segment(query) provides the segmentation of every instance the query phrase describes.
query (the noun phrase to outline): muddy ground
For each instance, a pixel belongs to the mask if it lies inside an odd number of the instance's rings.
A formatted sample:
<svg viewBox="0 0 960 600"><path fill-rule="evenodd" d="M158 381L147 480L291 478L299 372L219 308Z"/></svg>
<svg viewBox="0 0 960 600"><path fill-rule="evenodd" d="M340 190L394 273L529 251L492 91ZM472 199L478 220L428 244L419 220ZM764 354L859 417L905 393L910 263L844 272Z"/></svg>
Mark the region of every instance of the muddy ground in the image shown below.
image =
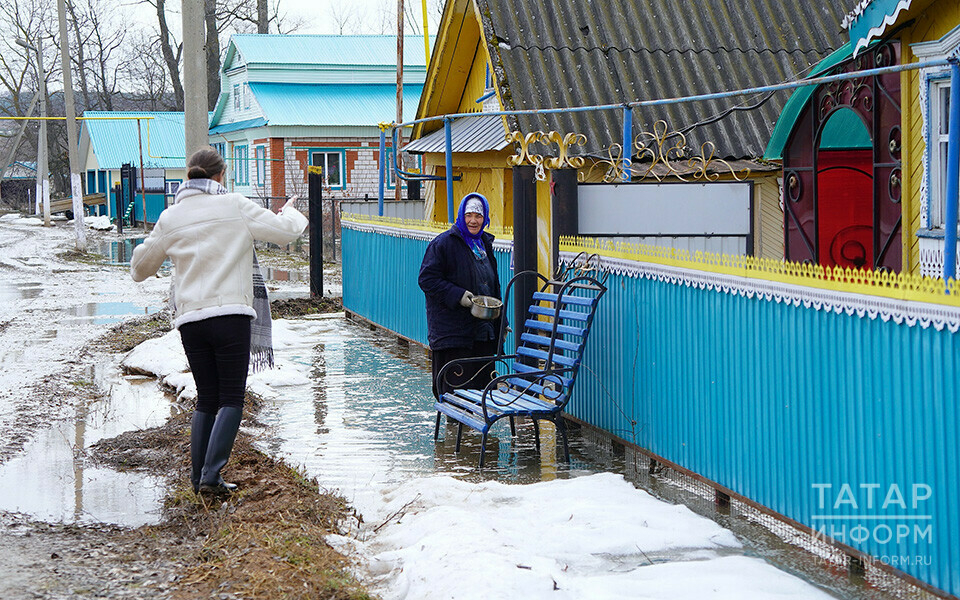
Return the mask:
<svg viewBox="0 0 960 600"><path fill-rule="evenodd" d="M156 428L125 433L87 448L81 460L122 470L134 470L165 478L167 491L161 523L130 529L106 525L69 525L38 522L21 515L0 512L0 599L121 598L167 599L222 598L307 598L362 599L371 597L351 574L351 562L326 544L326 536L347 531L358 519L342 497L324 491L298 471L253 449L251 437L241 432L224 477L240 485L241 492L223 500L196 496L189 487L189 409ZM78 401L79 396L96 403L99 392L94 385L82 385L85 369L110 354L126 352L146 339L169 331L169 315L162 313L125 323L86 345L59 370L28 390L31 406L44 406L48 414ZM273 312L276 317L339 310L337 302L300 300L276 304ZM31 432L44 423L43 411L30 410L37 423L18 423L21 434L3 440L3 454L8 457L19 452ZM67 262L96 264L97 256L67 251L56 258ZM257 427L258 400L249 397L244 426Z"/></svg>

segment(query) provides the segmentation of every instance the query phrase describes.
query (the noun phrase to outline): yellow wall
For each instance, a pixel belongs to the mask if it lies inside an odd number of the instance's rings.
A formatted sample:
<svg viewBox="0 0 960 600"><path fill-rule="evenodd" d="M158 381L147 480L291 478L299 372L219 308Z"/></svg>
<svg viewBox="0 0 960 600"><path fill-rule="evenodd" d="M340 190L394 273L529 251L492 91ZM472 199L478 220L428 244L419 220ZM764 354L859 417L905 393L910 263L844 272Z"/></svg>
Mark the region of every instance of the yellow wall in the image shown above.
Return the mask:
<svg viewBox="0 0 960 600"><path fill-rule="evenodd" d="M482 43L478 43L474 55L471 69L466 82L457 112L461 113L472 112L480 112L482 108L482 104L475 101L485 93L486 73L488 63L487 54L487 50Z"/></svg>
<svg viewBox="0 0 960 600"><path fill-rule="evenodd" d="M467 193L476 192L482 194L488 199L491 209L491 227L512 227L513 221L512 186L512 172L507 165L507 158L511 152L469 153L453 153L454 175L462 174L462 181L453 181L453 194L455 211L459 206L459 202ZM443 222L447 221L447 207L446 180L440 180L427 183L424 196L425 202L425 219ZM426 173L445 176L445 154L433 153L424 155L424 168Z"/></svg>
<svg viewBox="0 0 960 600"><path fill-rule="evenodd" d="M920 108L920 76L918 70L904 71L901 77L902 128L903 136L902 169L905 184L902 193L904 259L902 268L906 272L917 273L919 262L919 244L916 234L920 226L920 191L923 173L923 163L926 147L922 134L922 116ZM941 0L914 15L915 23L904 30L901 38L902 63L916 62L909 46L914 43L938 40L960 23L960 4L955 0Z"/></svg>
<svg viewBox="0 0 960 600"><path fill-rule="evenodd" d="M780 192L778 182L779 173L757 178L754 185L754 255L758 257L778 260L784 257L784 234L783 227L784 219L783 212L780 206Z"/></svg>

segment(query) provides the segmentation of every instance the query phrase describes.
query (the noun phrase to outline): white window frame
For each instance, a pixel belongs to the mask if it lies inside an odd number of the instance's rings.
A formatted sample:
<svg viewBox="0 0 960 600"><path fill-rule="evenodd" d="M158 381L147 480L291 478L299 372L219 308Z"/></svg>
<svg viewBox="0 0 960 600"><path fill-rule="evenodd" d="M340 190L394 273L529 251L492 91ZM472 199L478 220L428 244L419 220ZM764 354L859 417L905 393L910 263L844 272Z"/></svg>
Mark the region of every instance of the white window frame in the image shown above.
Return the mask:
<svg viewBox="0 0 960 600"><path fill-rule="evenodd" d="M929 108L927 126L928 179L927 184L929 207L929 228L943 230L945 215L944 203L946 179L946 160L948 137L950 77L931 77L928 81L928 90Z"/></svg>
<svg viewBox="0 0 960 600"><path fill-rule="evenodd" d="M182 182L181 180L165 180L165 195L175 195L179 188Z"/></svg>
<svg viewBox="0 0 960 600"><path fill-rule="evenodd" d="M265 182L266 161L265 154L266 147L262 145L255 146L256 185L263 186Z"/></svg>
<svg viewBox="0 0 960 600"><path fill-rule="evenodd" d="M233 153L235 165L234 170L235 175L234 182L236 186L247 186L250 184L249 177L249 166L248 162L249 156L248 145L239 144L235 144Z"/></svg>
<svg viewBox="0 0 960 600"><path fill-rule="evenodd" d="M250 97L251 95L248 83L243 83L243 106L244 110L248 110L251 106Z"/></svg>
<svg viewBox="0 0 960 600"><path fill-rule="evenodd" d="M241 86L238 84L234 84L233 87L233 107L235 111L241 110L241 100L240 96L241 92Z"/></svg>
<svg viewBox="0 0 960 600"><path fill-rule="evenodd" d="M329 188L334 189L344 189L345 185L344 179L346 164L345 149L340 149L315 148L309 150L309 164L313 166L323 166L323 171L324 185ZM328 167L329 163L328 157L332 155L338 155L339 167L338 173L339 177L339 181L331 182L329 176L330 171ZM322 164L317 162L316 157L322 155Z"/></svg>
<svg viewBox="0 0 960 600"><path fill-rule="evenodd" d="M387 176L386 187L389 189L395 189L396 185L396 175L393 166L393 149L390 147L387 148L386 167ZM417 167L422 174L423 171L423 166L422 155L418 154L416 155ZM406 189L407 185L406 181L401 180L402 184L402 189Z"/></svg>

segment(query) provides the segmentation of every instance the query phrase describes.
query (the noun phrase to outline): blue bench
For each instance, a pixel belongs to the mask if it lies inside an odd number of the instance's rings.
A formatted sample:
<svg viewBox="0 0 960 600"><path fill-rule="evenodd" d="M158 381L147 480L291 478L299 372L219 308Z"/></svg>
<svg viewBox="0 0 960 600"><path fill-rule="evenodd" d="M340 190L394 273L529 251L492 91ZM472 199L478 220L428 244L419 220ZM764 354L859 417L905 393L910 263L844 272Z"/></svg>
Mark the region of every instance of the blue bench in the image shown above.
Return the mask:
<svg viewBox="0 0 960 600"><path fill-rule="evenodd" d="M562 413L571 397L598 302L607 289L604 284L606 277L594 278L582 266L566 269L551 281L532 271L518 273L508 284L505 299L509 300L511 289L520 277L536 276L542 285L535 293L519 335L515 354L480 357L451 361L438 374L438 389L443 392L435 404L436 411L435 440L439 438L441 415L458 423L456 451L459 452L464 424L482 434L479 467L483 467L486 442L491 428L499 419L508 418L512 434L516 435L515 417L532 418L536 439L536 449L540 449L539 420L545 419L554 423L562 438L565 460L569 463L569 450ZM454 389L446 383L450 374L455 373L466 363L493 365L497 376L477 389L463 387Z"/></svg>

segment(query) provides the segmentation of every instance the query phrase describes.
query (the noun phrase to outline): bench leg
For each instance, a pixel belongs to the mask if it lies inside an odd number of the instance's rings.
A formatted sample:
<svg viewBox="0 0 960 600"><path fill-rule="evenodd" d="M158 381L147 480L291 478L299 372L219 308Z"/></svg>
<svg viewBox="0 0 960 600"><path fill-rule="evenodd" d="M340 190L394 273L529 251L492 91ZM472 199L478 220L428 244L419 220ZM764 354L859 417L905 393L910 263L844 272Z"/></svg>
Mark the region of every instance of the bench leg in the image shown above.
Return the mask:
<svg viewBox="0 0 960 600"><path fill-rule="evenodd" d="M515 437L516 436L516 432L515 417L510 415L509 419L510 423L511 435Z"/></svg>
<svg viewBox="0 0 960 600"><path fill-rule="evenodd" d="M485 451L485 447L487 439L488 432L484 431L482 434L481 447L481 453L479 463L479 469L483 470L482 469L484 465Z"/></svg>
<svg viewBox="0 0 960 600"><path fill-rule="evenodd" d="M534 417L533 422L535 437L535 446L537 451L540 452L540 439L539 420Z"/></svg>
<svg viewBox="0 0 960 600"><path fill-rule="evenodd" d="M435 433L434 438L436 442L438 440L441 418L442 412L441 414L438 410L436 418L435 431Z"/></svg>
<svg viewBox="0 0 960 600"><path fill-rule="evenodd" d="M461 445L461 440L463 428L463 424L459 422L458 423L457 438L455 448L455 453L459 452Z"/></svg>
<svg viewBox="0 0 960 600"><path fill-rule="evenodd" d="M562 416L558 416L554 421L557 429L560 432L562 440L564 453L564 460L569 464L570 460L570 456L567 437L566 428Z"/></svg>

